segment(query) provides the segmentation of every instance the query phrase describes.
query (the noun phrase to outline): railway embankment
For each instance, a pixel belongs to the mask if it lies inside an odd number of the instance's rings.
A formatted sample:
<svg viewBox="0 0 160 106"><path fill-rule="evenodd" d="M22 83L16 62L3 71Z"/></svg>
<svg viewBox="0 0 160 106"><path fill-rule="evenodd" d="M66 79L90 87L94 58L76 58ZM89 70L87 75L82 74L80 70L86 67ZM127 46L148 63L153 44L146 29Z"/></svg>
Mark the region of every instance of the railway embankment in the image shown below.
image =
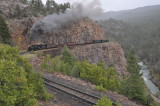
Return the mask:
<svg viewBox="0 0 160 106"><path fill-rule="evenodd" d="M100 95L104 95L106 96L112 100L112 102L116 102L117 101L123 106L139 106L139 105L125 97L115 92L109 91L101 92L96 90L95 87L95 86L88 82L75 78L60 74L61 73L55 73L57 74L52 75L54 74L42 74L44 78L51 80L59 84L76 90L93 96L99 98L102 96ZM67 100L69 101L73 100L74 101L81 103L85 106L88 106L88 104L82 100L83 101L78 101L81 99L76 99L76 97L74 96L68 95L61 92L57 90L53 90L49 92L54 92L54 94L56 94L56 92L61 93L62 93L64 97L65 94L65 98L67 96L70 98L67 98L72 100ZM68 104L67 101L64 100L63 99L58 101L62 101L67 103L65 104ZM57 96L56 98L61 98L61 97L62 96L61 95L56 95ZM60 96L60 97L58 97L59 96Z"/></svg>

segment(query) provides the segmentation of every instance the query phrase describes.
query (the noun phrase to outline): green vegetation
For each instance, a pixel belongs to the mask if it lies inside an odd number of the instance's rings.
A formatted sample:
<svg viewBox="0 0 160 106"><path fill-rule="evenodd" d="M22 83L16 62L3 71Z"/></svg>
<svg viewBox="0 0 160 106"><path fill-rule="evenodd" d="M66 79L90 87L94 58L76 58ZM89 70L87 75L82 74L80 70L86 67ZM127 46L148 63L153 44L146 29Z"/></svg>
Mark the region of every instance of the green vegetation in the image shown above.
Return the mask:
<svg viewBox="0 0 160 106"><path fill-rule="evenodd" d="M65 46L62 51L62 61L63 61L68 65L74 66L72 65L74 65L76 61L73 55L69 50L67 47L68 46Z"/></svg>
<svg viewBox="0 0 160 106"><path fill-rule="evenodd" d="M106 97L104 96L102 96L101 99L99 99L96 105L93 106L113 106L112 103L112 101ZM120 106L120 105L117 101L115 106Z"/></svg>
<svg viewBox="0 0 160 106"><path fill-rule="evenodd" d="M39 74L32 72L32 68L28 61L20 56L17 48L15 48L5 45L0 45L0 96L0 106L37 106L37 99L40 100L47 100L51 97L47 93L42 82L41 76Z"/></svg>
<svg viewBox="0 0 160 106"><path fill-rule="evenodd" d="M158 17L154 15L150 17L145 17L148 18L155 18L154 20L150 20L146 21L143 19L140 21L145 21L145 23L146 24L141 24L144 22L139 22L142 23L138 25L134 25L131 23L129 24L125 22L116 20L115 19L111 19L103 21L100 21L99 23L103 28L105 31L108 38L112 40L118 41L122 46L126 53L131 49L129 48L134 48L137 57L142 61L148 62L151 67L153 70L152 75L153 73L153 78L157 80L157 83L159 87L160 85L160 81L159 83L160 77L160 59L157 57L160 57L160 50L159 52L160 45L160 41L157 39L160 39L160 35L159 37L160 31L160 21ZM160 11L155 11L158 12ZM157 15L159 15L158 13Z"/></svg>
<svg viewBox="0 0 160 106"><path fill-rule="evenodd" d="M139 73L140 69L137 62L136 58L133 51L131 51L128 55L127 62L128 60L128 65L127 69L130 73L129 77L127 77L127 78L122 85L122 94L123 94L131 99L137 100L139 101L146 102L147 97L146 99L147 94L146 96L145 86L144 82Z"/></svg>
<svg viewBox="0 0 160 106"><path fill-rule="evenodd" d="M4 18L0 15L0 43L7 44L11 44L11 38L8 26L7 25Z"/></svg>
<svg viewBox="0 0 160 106"><path fill-rule="evenodd" d="M19 5L16 5L15 10L15 16L18 17L20 16L21 12L21 10Z"/></svg>
<svg viewBox="0 0 160 106"><path fill-rule="evenodd" d="M98 85L100 86L96 86L96 89L99 91L106 91L105 87L104 89L102 85Z"/></svg>
<svg viewBox="0 0 160 106"><path fill-rule="evenodd" d="M42 2L42 0L21 0L19 1L23 4L21 5L28 5L29 8L25 8L19 4L8 7L9 9L9 14L8 18L18 18L29 17L33 16L37 17L41 15L42 17L42 15L45 16L50 14L57 13L55 14L64 13L69 7L70 9L70 5L67 1L67 3L59 4L57 3L53 0L47 0L45 6ZM1 11L0 13L1 15Z"/></svg>
<svg viewBox="0 0 160 106"><path fill-rule="evenodd" d="M97 85L97 89L102 90L107 90L118 91L121 85L120 80L119 82L118 76L114 68L110 67L106 69L106 64L101 62L97 64L91 64L87 61L80 62L75 59L73 55L68 49L69 48L65 47L64 48L62 51L62 52L61 56L53 58L49 57L51 56L46 56L43 61L41 65L42 69L55 73L53 72L60 72L63 74L75 77L79 77L80 78L91 82L96 85Z"/></svg>
<svg viewBox="0 0 160 106"><path fill-rule="evenodd" d="M67 8L70 8L70 4L68 3L61 4L57 4L54 0L47 0L46 3L46 10L47 14L58 13L62 12L63 14L65 12Z"/></svg>
<svg viewBox="0 0 160 106"><path fill-rule="evenodd" d="M68 49L66 45L62 51L62 55L58 57L57 55L55 58L51 58L49 55L45 57L41 65L42 69L44 69L48 71L50 71L54 73L55 72L59 72L59 70L62 74L76 77L79 77L79 71L77 69L76 60L73 55Z"/></svg>
<svg viewBox="0 0 160 106"><path fill-rule="evenodd" d="M44 3L43 5L42 0L32 0L29 2L31 7L32 12L36 17L37 15L37 13L44 14L45 16L45 12Z"/></svg>
<svg viewBox="0 0 160 106"><path fill-rule="evenodd" d="M50 71L54 73L55 72L59 72L59 70L62 74L66 75L75 76L73 77L78 77L79 75L78 76L78 71L74 71L77 69L76 66L76 61L72 54L68 49L66 46L65 46L63 50L62 51L62 55L58 57L58 56L54 58L51 58L49 55L45 57L41 65L42 69L44 69L48 71Z"/></svg>
<svg viewBox="0 0 160 106"><path fill-rule="evenodd" d="M106 69L105 67L106 67L105 63L100 63L96 65L97 64L91 64L87 62L89 61L85 61L83 62L79 62L77 63L79 72L80 72L80 78L84 79L85 80L89 81L96 85L100 86L108 90L117 91L118 91L119 87L120 87L120 83L116 73L115 69L110 67Z"/></svg>

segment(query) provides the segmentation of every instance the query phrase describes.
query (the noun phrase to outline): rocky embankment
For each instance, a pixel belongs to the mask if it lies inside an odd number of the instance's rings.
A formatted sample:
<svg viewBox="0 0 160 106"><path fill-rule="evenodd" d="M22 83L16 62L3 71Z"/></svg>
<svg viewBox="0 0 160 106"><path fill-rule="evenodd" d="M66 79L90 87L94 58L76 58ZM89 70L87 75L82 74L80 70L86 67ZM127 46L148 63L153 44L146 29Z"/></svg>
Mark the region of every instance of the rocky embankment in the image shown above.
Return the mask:
<svg viewBox="0 0 160 106"><path fill-rule="evenodd" d="M78 60L82 61L87 60L91 63L105 62L107 67L110 66L114 66L119 74L125 74L125 75L127 74L126 69L127 62L126 61L123 50L119 44L115 42L109 42L105 43L98 43L94 44L80 45L71 47L70 49ZM52 57L60 55L62 48L56 48L58 49L53 49L42 51L45 53L43 54L48 54L54 56Z"/></svg>
<svg viewBox="0 0 160 106"><path fill-rule="evenodd" d="M115 42L107 42L107 43L91 44L90 45L76 46L72 49L72 51L77 58L82 61L87 60L91 63L105 62L107 67L110 66L114 66L117 70L118 73L123 74L127 74L126 71L126 65L127 65L123 50L120 45L121 44L119 44Z"/></svg>

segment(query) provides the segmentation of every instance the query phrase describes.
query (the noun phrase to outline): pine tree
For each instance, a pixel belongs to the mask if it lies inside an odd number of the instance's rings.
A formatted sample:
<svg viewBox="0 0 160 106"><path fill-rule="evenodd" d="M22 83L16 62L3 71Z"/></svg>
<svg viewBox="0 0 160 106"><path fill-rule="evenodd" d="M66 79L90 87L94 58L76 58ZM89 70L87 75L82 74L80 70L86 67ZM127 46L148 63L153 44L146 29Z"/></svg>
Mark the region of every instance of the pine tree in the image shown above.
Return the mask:
<svg viewBox="0 0 160 106"><path fill-rule="evenodd" d="M5 45L1 45L0 43L0 106L37 106L37 99L45 100L49 98L49 96L46 91L41 78L39 74L35 73L33 73L32 68L28 61L22 58L19 54L19 52L17 48L15 48Z"/></svg>
<svg viewBox="0 0 160 106"><path fill-rule="evenodd" d="M65 46L62 51L62 60L67 64L73 66L75 62L75 59L73 55L69 50L67 47L68 46Z"/></svg>
<svg viewBox="0 0 160 106"><path fill-rule="evenodd" d="M47 0L46 3L46 10L48 14L57 13L57 14L61 12L63 13L68 9L66 8L70 8L70 4L68 3L61 4L57 4L54 0Z"/></svg>
<svg viewBox="0 0 160 106"><path fill-rule="evenodd" d="M30 7L31 5L33 15L35 15L36 17L37 13L41 13L44 14L45 13L45 9L43 4L42 1L43 0L31 0L30 3Z"/></svg>
<svg viewBox="0 0 160 106"><path fill-rule="evenodd" d="M131 73L139 73L140 69L140 68L138 64L137 59L136 59L134 50L131 50L128 54L127 59L128 67L127 65L127 70Z"/></svg>
<svg viewBox="0 0 160 106"><path fill-rule="evenodd" d="M56 8L58 4L53 0L47 0L46 3L46 10L48 13L49 14L55 13L56 11L56 9L54 8Z"/></svg>
<svg viewBox="0 0 160 106"><path fill-rule="evenodd" d="M17 4L15 8L15 13L16 17L19 17L21 13L21 10L19 5Z"/></svg>
<svg viewBox="0 0 160 106"><path fill-rule="evenodd" d="M134 54L134 53L133 49L128 55L127 62L128 60L128 64L127 69L130 73L129 77L124 81L122 89L122 93L128 97L132 99L133 99L145 102L146 100L145 88L144 84L145 86L144 82L139 73L140 69L138 65L137 60Z"/></svg>
<svg viewBox="0 0 160 106"><path fill-rule="evenodd" d="M9 30L9 28L8 28L4 18L0 15L0 36L1 40L0 38L0 43L9 44L11 44L11 38Z"/></svg>

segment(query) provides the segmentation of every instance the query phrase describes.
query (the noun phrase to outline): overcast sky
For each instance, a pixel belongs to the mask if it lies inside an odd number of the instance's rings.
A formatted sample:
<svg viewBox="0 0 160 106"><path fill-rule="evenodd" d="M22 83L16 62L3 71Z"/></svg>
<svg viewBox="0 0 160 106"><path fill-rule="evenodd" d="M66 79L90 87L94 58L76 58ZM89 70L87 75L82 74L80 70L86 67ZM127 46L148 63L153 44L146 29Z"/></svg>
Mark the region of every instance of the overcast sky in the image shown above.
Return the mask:
<svg viewBox="0 0 160 106"><path fill-rule="evenodd" d="M135 8L140 7L151 5L160 5L160 0L100 0L100 1L102 5L102 9L103 7L104 11L116 11L120 10L131 9ZM80 2L81 2L85 1L83 2L90 1L92 0L55 0L55 2L59 3L70 2L71 4L77 1ZM45 3L46 0L41 0Z"/></svg>

